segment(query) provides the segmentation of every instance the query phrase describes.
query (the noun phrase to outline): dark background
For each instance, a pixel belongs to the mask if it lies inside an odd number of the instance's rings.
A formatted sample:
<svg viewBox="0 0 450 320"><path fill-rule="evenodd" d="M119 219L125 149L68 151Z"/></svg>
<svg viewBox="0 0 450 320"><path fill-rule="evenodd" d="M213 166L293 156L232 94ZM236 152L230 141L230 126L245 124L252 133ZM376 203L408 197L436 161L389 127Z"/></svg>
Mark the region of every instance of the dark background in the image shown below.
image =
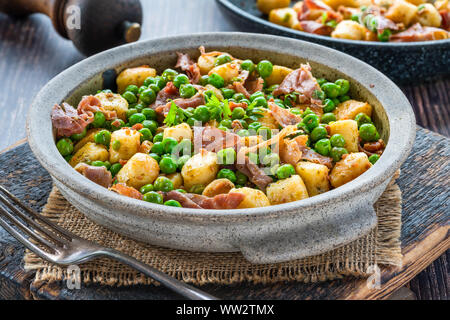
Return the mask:
<svg viewBox="0 0 450 320"><path fill-rule="evenodd" d="M23 20L16 20L0 13L0 150L4 149L26 136L25 129L26 115L33 98L46 83L56 75L84 58L74 47L71 42L60 37L54 30L49 19L42 15L33 15ZM143 40L178 34L184 34L215 31L254 31L245 29L224 18L214 0L142 0L144 11ZM446 136L450 136L450 77L426 83L416 83L402 88L414 107L418 124ZM410 295L411 290L418 299L448 299L449 291L449 249L446 253L413 280L404 291L404 295Z"/></svg>

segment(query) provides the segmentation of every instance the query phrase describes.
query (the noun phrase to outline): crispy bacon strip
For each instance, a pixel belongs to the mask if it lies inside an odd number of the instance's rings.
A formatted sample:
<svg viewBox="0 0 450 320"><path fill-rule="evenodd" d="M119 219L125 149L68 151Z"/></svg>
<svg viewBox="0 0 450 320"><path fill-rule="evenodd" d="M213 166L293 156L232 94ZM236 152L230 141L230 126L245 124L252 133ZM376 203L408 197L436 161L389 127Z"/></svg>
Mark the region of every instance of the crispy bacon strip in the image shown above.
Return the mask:
<svg viewBox="0 0 450 320"><path fill-rule="evenodd" d="M248 177L250 181L260 188L261 190L265 190L268 185L273 182L273 179L269 176L260 168L255 164L246 156L243 157L244 164L237 163L236 168L242 173Z"/></svg>
<svg viewBox="0 0 450 320"><path fill-rule="evenodd" d="M233 88L234 88L236 92L244 94L249 99L251 95L256 92L259 91L263 90L264 82L265 81L261 78L251 79L250 74L247 70L243 70L238 77L240 80L233 83Z"/></svg>
<svg viewBox="0 0 450 320"><path fill-rule="evenodd" d="M140 200L142 200L143 196L139 191L134 188L126 186L127 185L120 183L118 183L114 185L109 189L121 195Z"/></svg>
<svg viewBox="0 0 450 320"><path fill-rule="evenodd" d="M296 115L295 115L286 109L282 108L272 101L269 101L269 107L272 115L275 119L282 127L286 127L290 125L295 125L301 122L302 118Z"/></svg>
<svg viewBox="0 0 450 320"><path fill-rule="evenodd" d="M313 103L321 106L321 101L315 98L314 95L315 91L322 91L317 81L314 77L311 72L311 68L309 64L302 64L300 68L294 71L288 75L286 77L277 89L273 93L274 96L278 96L284 94L289 94L293 92L298 92L300 95L300 103Z"/></svg>
<svg viewBox="0 0 450 320"><path fill-rule="evenodd" d="M93 119L96 112L102 112L105 116L106 120L113 120L117 119L117 115L116 111L112 111L106 110L102 107L101 102L97 97L90 95L91 96L86 96L82 99L77 108L78 114L82 116L83 116L84 114L87 119ZM112 96L114 94L108 93Z"/></svg>
<svg viewBox="0 0 450 320"><path fill-rule="evenodd" d="M236 209L241 204L245 197L242 193L233 192L226 194L221 194L214 197L205 199L201 204L202 208L207 209L225 210L230 209Z"/></svg>
<svg viewBox="0 0 450 320"><path fill-rule="evenodd" d="M52 110L51 116L52 124L56 131L58 137L69 137L74 134L80 134L89 124L93 122L93 117L89 118L86 116L79 115L77 111L70 105L66 103L61 104L63 105L55 105Z"/></svg>
<svg viewBox="0 0 450 320"><path fill-rule="evenodd" d="M331 26L325 25L319 22L308 20L303 20L305 21L300 21L300 26L302 30L308 33L310 33L320 35L329 35L333 32L333 28Z"/></svg>
<svg viewBox="0 0 450 320"><path fill-rule="evenodd" d="M405 31L395 34L390 37L390 40L394 42L410 42L423 41L440 40L449 38L449 33L443 29L431 27L422 26L420 23L416 23Z"/></svg>
<svg viewBox="0 0 450 320"><path fill-rule="evenodd" d="M201 74L199 66L190 58L188 54L179 53L177 52L178 57L178 61L175 67L175 68L179 68L187 73L188 76L192 84L197 84L201 78Z"/></svg>
<svg viewBox="0 0 450 320"><path fill-rule="evenodd" d="M112 182L112 176L110 171L109 171L104 167L97 167L88 165L84 163L79 163L75 168L75 170L83 175L88 179L101 186L108 188L111 186Z"/></svg>
<svg viewBox="0 0 450 320"><path fill-rule="evenodd" d="M164 89L161 90L158 94L156 100L149 108L156 109L161 106L165 106L170 98L171 99L173 100L179 98L179 93L178 89L174 86L173 82L169 82Z"/></svg>

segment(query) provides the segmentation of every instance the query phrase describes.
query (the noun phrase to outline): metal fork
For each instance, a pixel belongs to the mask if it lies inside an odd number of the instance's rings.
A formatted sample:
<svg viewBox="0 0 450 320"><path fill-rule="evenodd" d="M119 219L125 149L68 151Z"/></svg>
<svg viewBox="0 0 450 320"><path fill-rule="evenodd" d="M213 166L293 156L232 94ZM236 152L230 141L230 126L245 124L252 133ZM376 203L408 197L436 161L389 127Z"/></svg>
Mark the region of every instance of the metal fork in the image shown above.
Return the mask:
<svg viewBox="0 0 450 320"><path fill-rule="evenodd" d="M129 256L110 248L104 247L81 238L61 228L23 204L20 200L0 185L0 200L5 206L0 205L0 225L27 248L42 258L55 264L62 265L69 265L78 264L89 261L102 256L112 258L129 266L157 281L164 286L186 298L194 300L218 300L217 298L189 285L175 279L162 272L143 263ZM27 237L16 229L19 229L29 237Z"/></svg>

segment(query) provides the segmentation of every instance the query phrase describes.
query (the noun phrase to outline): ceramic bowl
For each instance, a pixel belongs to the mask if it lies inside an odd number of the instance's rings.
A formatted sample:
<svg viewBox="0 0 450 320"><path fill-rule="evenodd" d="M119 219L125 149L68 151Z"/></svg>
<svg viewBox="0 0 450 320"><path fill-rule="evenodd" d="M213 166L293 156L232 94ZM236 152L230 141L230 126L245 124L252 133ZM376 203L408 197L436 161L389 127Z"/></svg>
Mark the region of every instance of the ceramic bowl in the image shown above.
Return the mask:
<svg viewBox="0 0 450 320"><path fill-rule="evenodd" d="M135 239L156 245L178 249L208 252L241 252L252 263L272 263L301 258L322 253L348 243L369 232L376 224L376 216L373 206L410 152L415 135L415 118L409 102L399 89L390 80L370 66L345 54L311 43L280 37L243 33L208 33L171 37L142 42L116 48L86 59L63 72L48 83L36 97L29 112L27 126L28 141L36 157L52 176L55 184L69 201L89 218L106 227ZM115 75L125 68L148 64L161 71L176 64L176 52L186 52L197 58L199 54L198 48L202 45L208 50L222 50L240 58L249 58L255 61L269 59L274 63L296 68L301 63L309 62L317 77L325 76L329 79L346 78L352 82L351 94L355 97L368 102L374 107L374 120L387 144L385 152L375 166L353 181L330 192L297 202L255 209L208 211L160 206L121 196L105 189L88 180L71 168L58 152L54 140L50 115L53 104L66 101L76 106L81 97L114 85Z"/></svg>
<svg viewBox="0 0 450 320"><path fill-rule="evenodd" d="M399 84L409 84L450 74L450 39L444 40L405 43L357 41L333 38L299 31L269 22L257 8L255 0L216 0L224 12L234 22L251 29L252 31L290 37L319 44L342 51L366 62L382 72Z"/></svg>

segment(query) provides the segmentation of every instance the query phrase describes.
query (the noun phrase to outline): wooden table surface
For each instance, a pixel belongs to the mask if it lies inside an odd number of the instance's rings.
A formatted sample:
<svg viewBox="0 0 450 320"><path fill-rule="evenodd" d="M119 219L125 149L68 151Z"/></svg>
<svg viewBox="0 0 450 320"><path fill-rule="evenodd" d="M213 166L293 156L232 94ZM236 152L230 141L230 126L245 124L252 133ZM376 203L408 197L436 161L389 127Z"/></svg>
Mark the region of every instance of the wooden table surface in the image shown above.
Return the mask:
<svg viewBox="0 0 450 320"><path fill-rule="evenodd" d="M53 29L48 17L40 15L34 15L22 20L16 20L0 13L0 150L7 148L25 137L25 126L27 111L32 100L39 90L52 78L63 70L85 58L76 51L70 41L62 39ZM250 31L225 19L214 0L193 0L189 1L177 0L142 0L145 17L142 40L161 37L169 35L216 31ZM416 114L418 124L448 137L450 136L450 77L427 83L416 83L402 88L412 104ZM448 299L449 293L450 249L411 281L408 287L418 299Z"/></svg>

